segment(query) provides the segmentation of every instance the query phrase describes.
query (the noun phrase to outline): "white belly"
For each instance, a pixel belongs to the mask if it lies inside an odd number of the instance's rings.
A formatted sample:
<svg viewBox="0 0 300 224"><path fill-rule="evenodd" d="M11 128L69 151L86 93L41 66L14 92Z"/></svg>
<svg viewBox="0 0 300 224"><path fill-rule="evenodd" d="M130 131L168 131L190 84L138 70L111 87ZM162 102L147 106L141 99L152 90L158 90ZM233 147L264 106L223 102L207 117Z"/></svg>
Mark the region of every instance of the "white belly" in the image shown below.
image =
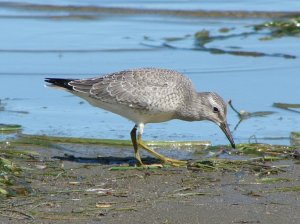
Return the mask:
<svg viewBox="0 0 300 224"><path fill-rule="evenodd" d="M153 110L150 111L146 110L140 110L133 108L130 107L130 105L120 104L112 104L103 102L92 98L84 94L77 93L76 95L86 100L92 105L114 113L133 121L137 124L142 123L157 123L166 121L170 120L174 118L174 112L161 111Z"/></svg>

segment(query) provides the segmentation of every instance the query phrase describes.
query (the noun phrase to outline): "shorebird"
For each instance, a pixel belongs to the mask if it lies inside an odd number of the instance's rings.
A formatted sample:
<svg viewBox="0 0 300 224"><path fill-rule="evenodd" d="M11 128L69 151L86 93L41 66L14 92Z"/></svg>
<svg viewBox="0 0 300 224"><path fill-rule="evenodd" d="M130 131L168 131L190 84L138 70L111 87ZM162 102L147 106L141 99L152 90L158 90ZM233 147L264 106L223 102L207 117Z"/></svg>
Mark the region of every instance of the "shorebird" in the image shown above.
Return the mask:
<svg viewBox="0 0 300 224"><path fill-rule="evenodd" d="M138 69L126 70L105 75L100 77L81 79L46 78L45 81L51 84L50 86L60 87L79 97L83 98L92 105L122 116L136 123L130 133L136 159L139 165L143 165L139 152L139 146L166 163L174 165L179 165L187 162L166 157L158 153L144 144L142 140L142 136L144 129L144 125L148 123L158 123L176 119L187 121L199 121L206 120L211 121L217 124L225 134L234 149L235 144L226 120L227 108L226 103L217 93L211 92L197 92L194 87L190 79L176 71L166 69L154 68L140 68Z"/></svg>

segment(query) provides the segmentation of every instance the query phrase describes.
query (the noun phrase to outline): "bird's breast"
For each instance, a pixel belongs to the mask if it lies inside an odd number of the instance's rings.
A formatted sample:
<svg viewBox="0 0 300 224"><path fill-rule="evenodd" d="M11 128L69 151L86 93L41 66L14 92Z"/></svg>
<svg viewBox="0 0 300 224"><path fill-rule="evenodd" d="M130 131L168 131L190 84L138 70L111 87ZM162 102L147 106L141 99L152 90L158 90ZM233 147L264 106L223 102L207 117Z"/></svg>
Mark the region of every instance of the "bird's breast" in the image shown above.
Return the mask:
<svg viewBox="0 0 300 224"><path fill-rule="evenodd" d="M173 119L174 117L175 112L173 108L169 107L168 108L163 108L157 107L153 105L148 105L144 107L136 107L136 105L129 103L113 103L115 102L110 103L97 100L86 96L87 97L82 97L84 98L92 105L103 109L119 115L133 121L133 122L138 123L157 123L167 121Z"/></svg>

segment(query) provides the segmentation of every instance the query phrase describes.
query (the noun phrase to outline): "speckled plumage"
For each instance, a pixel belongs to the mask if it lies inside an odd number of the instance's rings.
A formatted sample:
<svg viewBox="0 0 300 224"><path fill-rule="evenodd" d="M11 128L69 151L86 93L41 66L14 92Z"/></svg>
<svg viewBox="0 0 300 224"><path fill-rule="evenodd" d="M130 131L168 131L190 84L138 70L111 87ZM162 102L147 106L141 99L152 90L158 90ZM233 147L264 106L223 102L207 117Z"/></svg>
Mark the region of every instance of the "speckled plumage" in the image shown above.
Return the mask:
<svg viewBox="0 0 300 224"><path fill-rule="evenodd" d="M177 112L183 107L196 92L190 80L181 74L175 71L165 69L148 68L139 69L127 70L110 74L102 77L70 81L69 84L77 94L76 95L84 98L95 106L100 107L121 115L137 123L142 122L144 123L165 121L179 117ZM123 110L128 110L127 114ZM118 108L114 107L118 104Z"/></svg>
<svg viewBox="0 0 300 224"><path fill-rule="evenodd" d="M83 79L63 79L51 78L45 79L45 81L59 87L61 87L86 100L93 105L120 115L128 119L133 121L135 125L131 132L131 137L135 152L136 159L138 160L139 164L143 164L139 155L138 146L146 150L165 162L176 164L183 162L164 157L148 147L142 142L141 137L146 123L154 123L166 121L173 119L179 119L189 121L195 121L208 120L217 124L225 134L234 148L235 145L226 121L227 108L225 103L219 95L213 92L197 92L189 79L180 73L172 70L155 68L142 68L122 71L95 78ZM136 137L137 127L139 131Z"/></svg>

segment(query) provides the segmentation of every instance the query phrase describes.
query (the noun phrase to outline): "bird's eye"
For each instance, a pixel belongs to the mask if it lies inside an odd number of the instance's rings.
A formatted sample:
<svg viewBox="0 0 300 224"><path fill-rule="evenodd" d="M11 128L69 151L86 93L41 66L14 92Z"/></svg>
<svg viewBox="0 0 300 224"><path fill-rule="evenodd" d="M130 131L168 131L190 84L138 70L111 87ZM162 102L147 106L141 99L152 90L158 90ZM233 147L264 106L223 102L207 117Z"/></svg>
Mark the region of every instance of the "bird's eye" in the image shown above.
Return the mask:
<svg viewBox="0 0 300 224"><path fill-rule="evenodd" d="M220 110L216 107L213 107L213 111L214 113L218 113L219 111Z"/></svg>

